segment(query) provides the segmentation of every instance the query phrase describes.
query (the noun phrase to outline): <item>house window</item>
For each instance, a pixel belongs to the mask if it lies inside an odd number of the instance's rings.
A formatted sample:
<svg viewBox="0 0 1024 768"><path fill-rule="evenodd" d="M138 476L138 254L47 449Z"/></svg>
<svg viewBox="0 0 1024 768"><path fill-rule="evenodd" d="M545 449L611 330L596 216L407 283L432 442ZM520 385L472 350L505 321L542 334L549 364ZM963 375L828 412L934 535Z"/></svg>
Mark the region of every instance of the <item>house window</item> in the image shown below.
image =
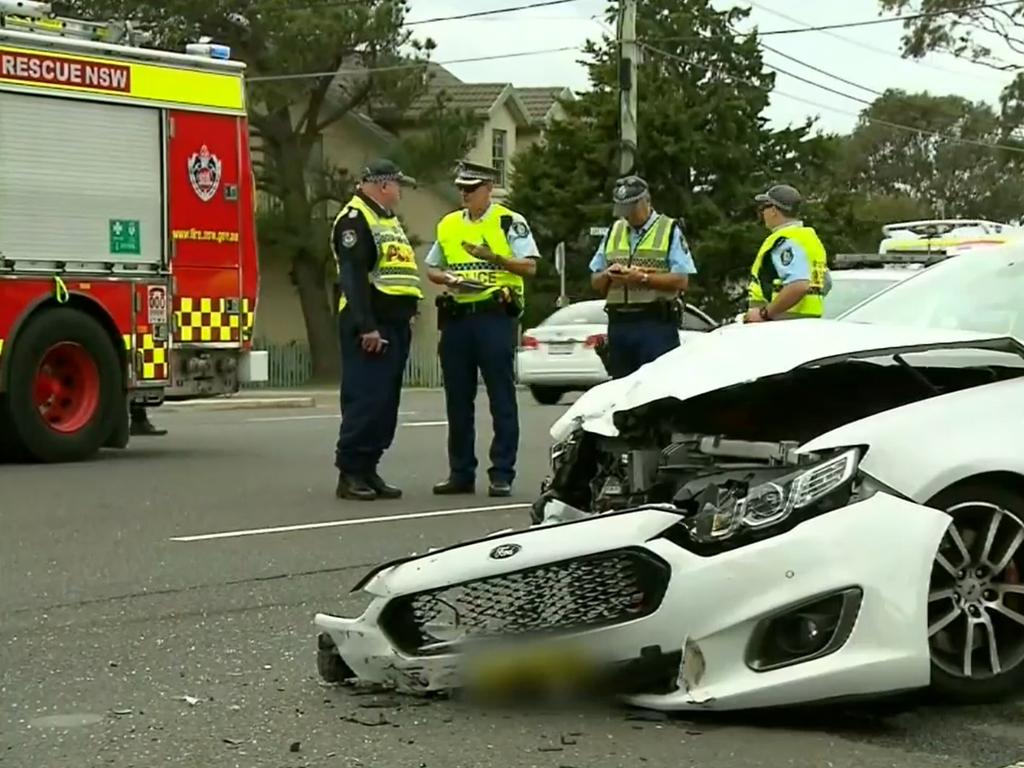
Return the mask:
<svg viewBox="0 0 1024 768"><path fill-rule="evenodd" d="M493 128L492 133L492 166L498 173L497 187L502 187L506 186L507 144L507 131Z"/></svg>

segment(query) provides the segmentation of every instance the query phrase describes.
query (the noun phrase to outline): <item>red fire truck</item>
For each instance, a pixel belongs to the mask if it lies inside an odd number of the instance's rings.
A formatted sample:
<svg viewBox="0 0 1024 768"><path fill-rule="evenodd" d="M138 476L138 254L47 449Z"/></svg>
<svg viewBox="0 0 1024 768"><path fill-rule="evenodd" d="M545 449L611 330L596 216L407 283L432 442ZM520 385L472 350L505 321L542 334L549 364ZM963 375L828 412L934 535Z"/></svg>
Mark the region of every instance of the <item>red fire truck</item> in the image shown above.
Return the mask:
<svg viewBox="0 0 1024 768"><path fill-rule="evenodd" d="M242 382L267 380L267 356L251 348L259 278L255 228L255 195L244 94L244 65L230 60L221 46L197 44L180 53L143 48L130 25L93 23L53 17L48 4L16 0L0 0L0 443L38 461L68 461L90 457L102 447L127 446L129 406L237 392Z"/></svg>

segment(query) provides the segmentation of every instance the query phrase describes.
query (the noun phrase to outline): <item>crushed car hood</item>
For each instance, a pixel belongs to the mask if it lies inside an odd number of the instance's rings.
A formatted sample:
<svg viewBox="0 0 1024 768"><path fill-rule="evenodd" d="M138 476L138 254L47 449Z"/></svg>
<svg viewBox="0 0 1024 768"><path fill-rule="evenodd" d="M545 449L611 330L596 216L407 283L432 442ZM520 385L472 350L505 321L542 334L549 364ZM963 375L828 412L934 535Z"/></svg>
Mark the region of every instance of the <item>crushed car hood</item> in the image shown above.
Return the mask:
<svg viewBox="0 0 1024 768"><path fill-rule="evenodd" d="M585 431L609 437L617 436L614 415L660 400L670 398L682 401L716 390L787 372L807 364L866 353L987 341L1003 338L999 335L956 330L876 325L819 319L730 325L700 336L644 366L628 377L603 383L587 391L553 425L550 434L555 441L565 440L579 424Z"/></svg>

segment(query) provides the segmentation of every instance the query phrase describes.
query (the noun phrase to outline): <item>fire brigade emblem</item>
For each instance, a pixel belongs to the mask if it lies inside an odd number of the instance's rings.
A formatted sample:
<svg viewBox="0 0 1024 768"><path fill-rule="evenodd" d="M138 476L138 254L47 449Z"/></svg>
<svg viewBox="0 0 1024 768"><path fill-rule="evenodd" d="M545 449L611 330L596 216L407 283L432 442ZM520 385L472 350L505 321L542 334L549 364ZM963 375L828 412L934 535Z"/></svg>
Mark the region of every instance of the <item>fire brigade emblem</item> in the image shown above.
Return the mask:
<svg viewBox="0 0 1024 768"><path fill-rule="evenodd" d="M207 146L203 145L198 153L192 154L188 160L189 179L196 194L204 202L209 202L215 195L220 183L222 172L222 162L216 155L212 154Z"/></svg>

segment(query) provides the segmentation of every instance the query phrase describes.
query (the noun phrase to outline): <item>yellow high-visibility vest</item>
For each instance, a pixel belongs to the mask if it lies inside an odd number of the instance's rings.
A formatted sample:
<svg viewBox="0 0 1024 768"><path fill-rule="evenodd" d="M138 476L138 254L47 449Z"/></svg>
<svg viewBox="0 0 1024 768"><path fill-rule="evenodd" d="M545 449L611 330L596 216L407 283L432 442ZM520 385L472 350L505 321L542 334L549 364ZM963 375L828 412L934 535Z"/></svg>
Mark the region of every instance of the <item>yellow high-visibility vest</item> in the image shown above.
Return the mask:
<svg viewBox="0 0 1024 768"><path fill-rule="evenodd" d="M410 296L420 299L424 298L415 252L397 217L380 217L360 196L354 196L337 215L333 224L348 216L352 210L358 210L363 214L370 229L378 252L378 258L368 277L371 284L384 294L395 296ZM343 293L339 300L338 311L343 310L347 303L347 298ZM331 246L336 263L340 271L340 261L332 238Z"/></svg>
<svg viewBox="0 0 1024 768"><path fill-rule="evenodd" d="M608 235L604 250L608 266L619 264L625 267L634 266L649 274L665 274L670 272L669 252L675 219L657 213L657 219L651 224L638 242L635 251L630 248L630 226L625 219L617 220ZM678 296L676 291L657 290L640 284L621 284L612 283L606 297L606 303L615 305L624 304L644 304L656 301L672 301Z"/></svg>
<svg viewBox="0 0 1024 768"><path fill-rule="evenodd" d="M458 303L469 303L483 300L504 289L508 289L516 298L521 308L525 303L525 282L522 276L509 272L499 265L475 257L468 253L462 244L485 245L499 257L509 258L513 255L502 219L511 226L518 216L514 211L494 202L481 219L473 221L460 209L447 214L438 224L436 238L449 270L456 275L488 286L487 290L471 293L455 293L452 298Z"/></svg>
<svg viewBox="0 0 1024 768"><path fill-rule="evenodd" d="M770 295L766 297L761 283L761 273L764 260L780 240L787 239L799 244L807 254L810 262L810 289L800 302L785 313L784 317L821 317L824 309L824 294L825 276L828 268L826 250L812 227L793 225L780 228L766 237L761 246L751 268L748 290L748 307L755 308L769 304L783 287L782 279L776 276L770 288Z"/></svg>

